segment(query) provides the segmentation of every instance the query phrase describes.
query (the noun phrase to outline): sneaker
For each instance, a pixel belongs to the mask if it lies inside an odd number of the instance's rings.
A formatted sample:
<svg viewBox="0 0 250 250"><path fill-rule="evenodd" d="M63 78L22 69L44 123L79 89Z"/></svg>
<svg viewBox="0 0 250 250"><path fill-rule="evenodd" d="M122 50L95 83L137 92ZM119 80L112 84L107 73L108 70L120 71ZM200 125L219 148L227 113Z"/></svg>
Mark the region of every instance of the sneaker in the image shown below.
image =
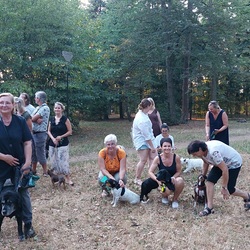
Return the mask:
<svg viewBox="0 0 250 250"><path fill-rule="evenodd" d="M168 198L162 198L162 203L167 205L169 203Z"/></svg>
<svg viewBox="0 0 250 250"><path fill-rule="evenodd" d="M142 184L142 180L141 179L137 179L137 177L134 181L135 184L141 186Z"/></svg>
<svg viewBox="0 0 250 250"><path fill-rule="evenodd" d="M177 209L179 206L178 202L177 201L173 201L175 202L172 202L172 207L173 209Z"/></svg>
<svg viewBox="0 0 250 250"><path fill-rule="evenodd" d="M48 177L49 175L47 173L43 173L43 177Z"/></svg>

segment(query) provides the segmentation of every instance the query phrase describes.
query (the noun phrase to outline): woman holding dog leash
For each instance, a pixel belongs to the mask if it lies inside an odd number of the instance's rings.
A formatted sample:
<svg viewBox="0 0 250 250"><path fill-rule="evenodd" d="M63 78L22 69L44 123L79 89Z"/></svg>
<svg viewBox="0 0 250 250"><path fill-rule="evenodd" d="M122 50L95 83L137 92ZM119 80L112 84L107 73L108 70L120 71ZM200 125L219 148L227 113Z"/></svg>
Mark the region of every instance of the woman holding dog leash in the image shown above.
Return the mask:
<svg viewBox="0 0 250 250"><path fill-rule="evenodd" d="M4 185L7 179L11 179L13 184L16 185L18 183L14 183L16 168L21 166L21 170L24 175L28 174L31 170L32 140L31 142L32 137L31 133L26 123L25 119L19 116L13 114L14 110L14 98L12 94L8 93L2 93L0 96L0 115L1 113L0 122L0 191L2 191L5 185ZM25 238L30 238L36 235L33 229L32 224L32 209L30 197L28 190L22 188L17 190L20 195L22 204L22 213L24 225L24 230Z"/></svg>
<svg viewBox="0 0 250 250"><path fill-rule="evenodd" d="M124 150L119 146L117 144L117 138L114 134L110 134L105 137L104 142L104 143L106 147L101 150L100 151L98 155L98 163L100 170L98 177L99 183L103 187L107 179L112 179L117 181L121 187L124 187L127 181L126 170L126 154ZM108 190L103 189L102 195L100 196L104 197L108 195L109 195Z"/></svg>
<svg viewBox="0 0 250 250"><path fill-rule="evenodd" d="M54 105L54 110L55 116L51 118L48 127L48 134L50 138L49 141L49 156L51 163L51 168L58 174L65 174L66 183L72 186L75 185L70 178L69 161L69 143L68 136L72 135L72 127L69 119L65 116L63 114L65 107L61 102L56 102Z"/></svg>
<svg viewBox="0 0 250 250"><path fill-rule="evenodd" d="M203 170L203 175L206 176L208 171L209 164L214 165L208 175L206 183L207 197L207 206L204 210L200 212L199 216L206 216L214 212L213 205L214 191L214 187L218 180L222 177L222 182L221 193L224 199L228 199L230 195L242 197L244 202L244 206L246 210L250 210L250 194L244 191L239 190L235 187L239 173L241 169L242 163L242 159L240 155L236 150L222 142L215 140L210 141L206 142L195 140L189 144L187 149L188 153L200 158L204 161Z"/></svg>
<svg viewBox="0 0 250 250"><path fill-rule="evenodd" d="M180 157L174 153L172 151L172 140L169 138L162 138L160 142L162 153L158 155L154 158L153 162L149 169L148 173L150 177L153 181L158 183L159 186L162 186L162 182L157 180L155 173L154 173L157 168L160 170L162 169L166 169L169 173L171 176L171 181L174 186L174 189L172 201L172 208L177 209L175 208L179 208L178 199L184 187L184 181L182 177L180 176L182 171L181 163L180 161ZM172 191L166 187L165 186L162 192L162 204L166 204L170 203L168 198Z"/></svg>
<svg viewBox="0 0 250 250"><path fill-rule="evenodd" d="M226 144L229 145L229 140L228 121L228 117L226 113L223 109L220 108L219 103L215 101L211 101L208 105L208 110L205 117L205 122L206 140L217 140L221 141Z"/></svg>

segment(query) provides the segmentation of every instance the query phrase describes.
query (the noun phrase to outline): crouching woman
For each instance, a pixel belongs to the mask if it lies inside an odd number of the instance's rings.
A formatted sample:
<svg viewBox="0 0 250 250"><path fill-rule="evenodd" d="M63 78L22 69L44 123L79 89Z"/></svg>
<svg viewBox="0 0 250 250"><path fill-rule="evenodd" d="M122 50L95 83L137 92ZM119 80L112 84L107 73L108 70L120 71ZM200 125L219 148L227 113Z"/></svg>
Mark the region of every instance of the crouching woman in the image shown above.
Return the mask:
<svg viewBox="0 0 250 250"><path fill-rule="evenodd" d="M173 193L172 204L172 208L179 208L178 199L184 187L184 181L182 177L180 176L181 174L181 166L180 157L174 153L172 151L172 140L169 138L162 138L160 142L161 150L162 148L162 153L155 157L151 166L150 167L148 172L151 179L155 182L157 182L158 186L162 186L163 184L161 181L157 180L157 177L154 172L155 172L157 166L159 170L166 169L169 173L171 176L171 181L174 186L174 191L171 191L167 186L163 188L162 195L162 203L164 204L168 204L169 202L169 198L168 200L169 195Z"/></svg>
<svg viewBox="0 0 250 250"><path fill-rule="evenodd" d="M98 155L98 163L100 170L98 177L98 178L100 185L104 185L105 179L110 178L108 179L113 179L117 181L121 187L124 187L127 181L126 170L126 155L125 151L118 146L117 145L117 138L114 134L110 134L105 137L104 142L105 146L106 147L101 150L100 151ZM108 195L108 194L107 190L103 190L102 195L102 197L104 197Z"/></svg>

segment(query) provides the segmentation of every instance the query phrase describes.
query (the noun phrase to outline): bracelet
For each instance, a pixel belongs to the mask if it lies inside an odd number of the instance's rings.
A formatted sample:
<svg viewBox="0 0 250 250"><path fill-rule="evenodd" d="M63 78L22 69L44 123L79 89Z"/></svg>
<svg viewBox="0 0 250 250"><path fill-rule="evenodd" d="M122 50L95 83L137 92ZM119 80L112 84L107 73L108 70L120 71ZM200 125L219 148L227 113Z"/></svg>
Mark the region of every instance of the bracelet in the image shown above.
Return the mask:
<svg viewBox="0 0 250 250"><path fill-rule="evenodd" d="M222 189L227 190L227 187L222 187Z"/></svg>

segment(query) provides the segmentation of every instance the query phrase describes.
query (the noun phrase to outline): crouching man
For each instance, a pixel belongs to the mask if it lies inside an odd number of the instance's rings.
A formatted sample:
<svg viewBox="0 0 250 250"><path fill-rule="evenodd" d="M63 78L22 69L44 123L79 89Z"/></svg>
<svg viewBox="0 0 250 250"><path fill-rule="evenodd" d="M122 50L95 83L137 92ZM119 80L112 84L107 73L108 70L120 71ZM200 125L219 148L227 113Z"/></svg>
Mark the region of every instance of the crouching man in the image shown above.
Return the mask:
<svg viewBox="0 0 250 250"><path fill-rule="evenodd" d="M214 186L222 176L222 182L221 193L224 199L228 199L230 195L238 196L244 198L244 206L248 211L250 208L250 194L244 191L235 188L236 183L242 164L242 159L240 155L236 150L229 146L219 141L215 140L205 142L196 140L189 144L187 149L188 153L196 157L200 158L204 161L203 168L203 175L207 175L209 164L214 165L208 175L206 184L207 196L207 206L204 210L200 212L199 216L206 216L214 212L213 206L214 190Z"/></svg>

